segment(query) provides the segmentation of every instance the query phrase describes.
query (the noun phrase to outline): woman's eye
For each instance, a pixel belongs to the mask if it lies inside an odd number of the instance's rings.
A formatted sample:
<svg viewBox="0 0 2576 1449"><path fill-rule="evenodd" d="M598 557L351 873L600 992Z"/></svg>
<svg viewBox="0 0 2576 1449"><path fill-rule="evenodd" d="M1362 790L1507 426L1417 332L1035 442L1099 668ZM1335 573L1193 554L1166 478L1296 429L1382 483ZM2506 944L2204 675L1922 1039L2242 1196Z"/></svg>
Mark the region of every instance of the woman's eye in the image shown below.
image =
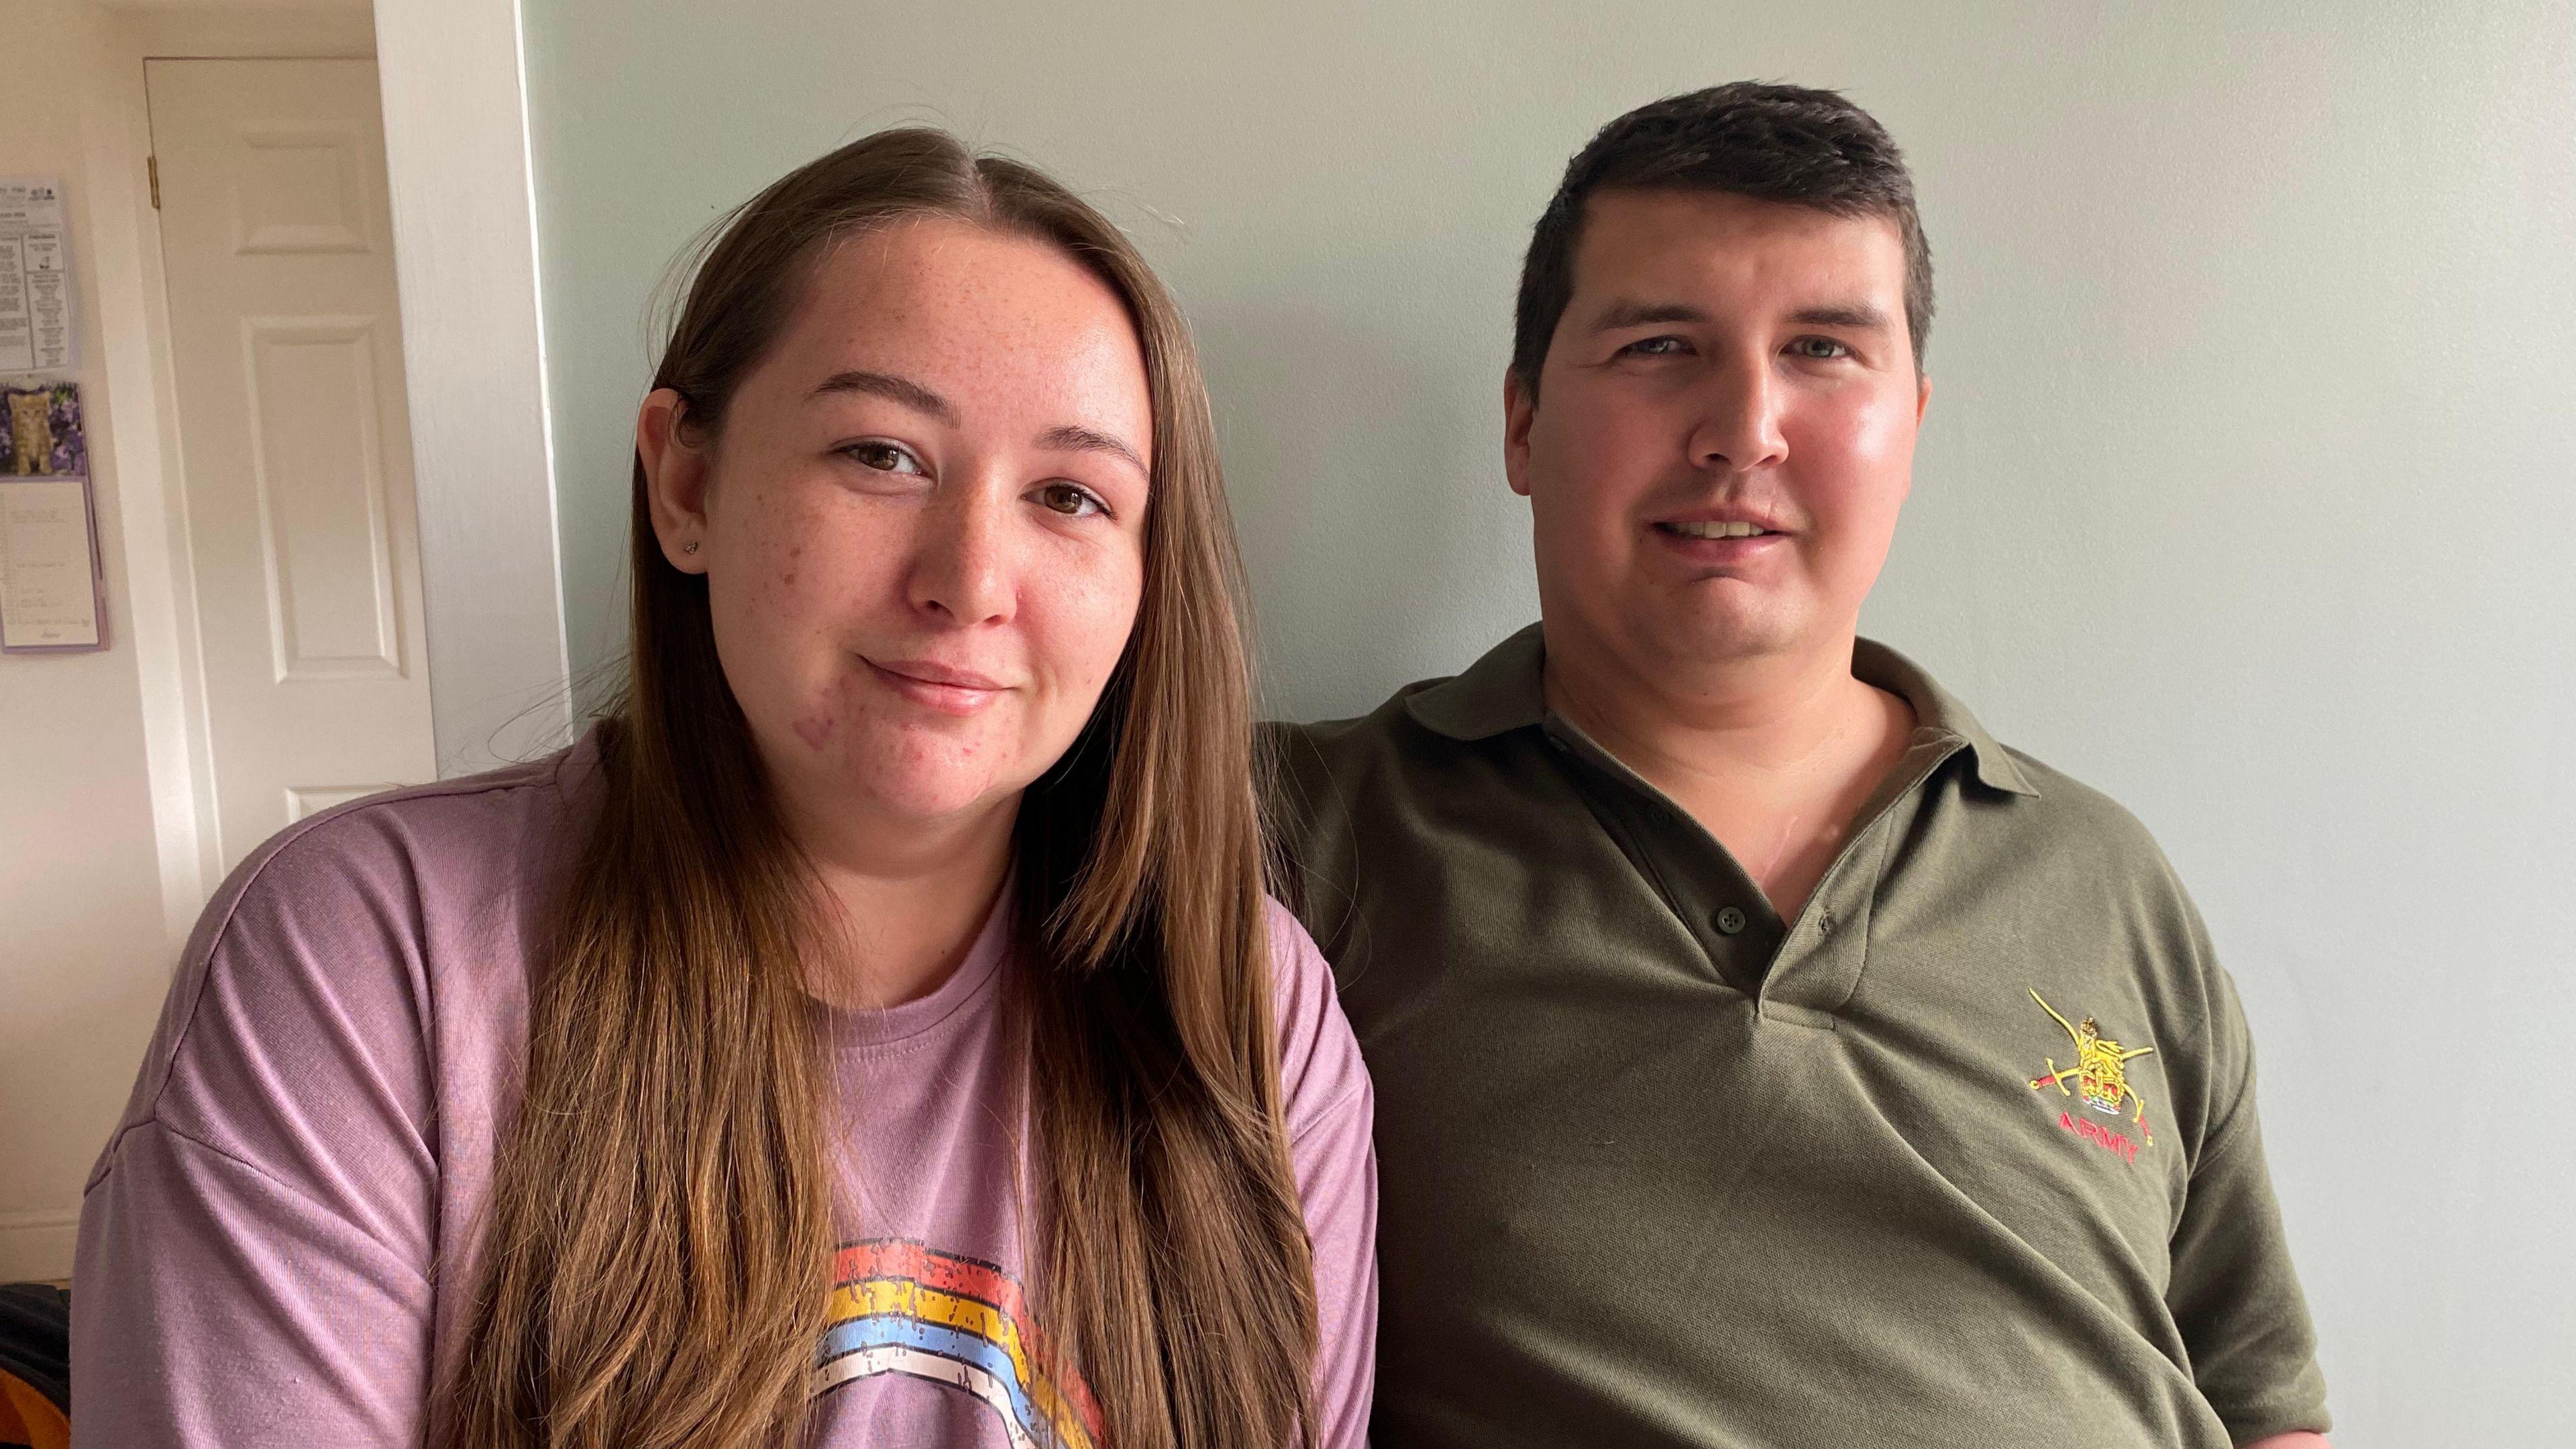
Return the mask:
<svg viewBox="0 0 2576 1449"><path fill-rule="evenodd" d="M1041 486L1036 496L1043 506L1069 517L1080 517L1106 513L1106 507L1096 495L1084 488L1068 482L1058 482Z"/></svg>
<svg viewBox="0 0 2576 1449"><path fill-rule="evenodd" d="M1677 355L1688 346L1683 339L1672 336L1660 336L1645 339L1629 344L1620 350L1623 355L1655 357Z"/></svg>
<svg viewBox="0 0 2576 1449"><path fill-rule="evenodd" d="M853 444L841 450L844 455L866 467L883 472L916 475L927 473L919 460L907 449L889 442L871 440Z"/></svg>
<svg viewBox="0 0 2576 1449"><path fill-rule="evenodd" d="M1793 355L1804 358L1820 360L1831 360L1850 356L1850 347L1836 340L1824 337L1802 337L1789 344L1789 350Z"/></svg>

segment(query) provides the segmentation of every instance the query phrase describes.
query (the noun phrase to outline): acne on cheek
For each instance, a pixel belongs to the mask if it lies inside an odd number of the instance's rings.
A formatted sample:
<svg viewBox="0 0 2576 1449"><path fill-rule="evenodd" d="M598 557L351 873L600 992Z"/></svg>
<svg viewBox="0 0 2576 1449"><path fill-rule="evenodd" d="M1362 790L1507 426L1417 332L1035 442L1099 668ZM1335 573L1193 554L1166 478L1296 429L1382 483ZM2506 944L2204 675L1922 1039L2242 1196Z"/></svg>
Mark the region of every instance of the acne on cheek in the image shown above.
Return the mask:
<svg viewBox="0 0 2576 1449"><path fill-rule="evenodd" d="M813 749L819 752L825 748L835 732L836 721L828 715L800 718L792 724L795 732Z"/></svg>

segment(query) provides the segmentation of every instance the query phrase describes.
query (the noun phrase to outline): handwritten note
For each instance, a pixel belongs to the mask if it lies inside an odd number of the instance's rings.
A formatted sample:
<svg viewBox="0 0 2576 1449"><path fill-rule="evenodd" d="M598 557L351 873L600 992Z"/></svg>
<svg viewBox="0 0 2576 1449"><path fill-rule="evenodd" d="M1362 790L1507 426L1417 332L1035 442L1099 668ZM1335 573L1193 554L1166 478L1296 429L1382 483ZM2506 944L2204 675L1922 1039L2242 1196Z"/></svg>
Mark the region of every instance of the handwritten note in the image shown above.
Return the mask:
<svg viewBox="0 0 2576 1449"><path fill-rule="evenodd" d="M103 647L100 579L87 479L77 478L0 478L0 648L16 651L84 650Z"/></svg>

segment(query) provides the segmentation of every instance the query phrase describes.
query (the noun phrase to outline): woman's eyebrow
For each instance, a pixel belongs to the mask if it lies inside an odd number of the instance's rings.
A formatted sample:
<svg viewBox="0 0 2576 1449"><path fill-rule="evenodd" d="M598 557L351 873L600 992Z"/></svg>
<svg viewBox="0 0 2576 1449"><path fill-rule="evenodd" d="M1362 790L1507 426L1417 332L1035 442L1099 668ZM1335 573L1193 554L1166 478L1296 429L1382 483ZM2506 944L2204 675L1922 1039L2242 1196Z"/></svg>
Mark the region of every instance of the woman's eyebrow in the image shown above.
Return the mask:
<svg viewBox="0 0 2576 1449"><path fill-rule="evenodd" d="M1075 425L1062 425L1049 429L1037 437L1037 444L1040 448L1054 450L1101 452L1123 459L1142 474L1150 478L1150 470L1141 455L1127 443L1111 435Z"/></svg>
<svg viewBox="0 0 2576 1449"><path fill-rule="evenodd" d="M839 393L861 393L881 397L920 412L950 426L958 425L958 416L953 406L939 394L914 381L894 375L864 370L851 370L834 374L816 387L810 396L819 397Z"/></svg>

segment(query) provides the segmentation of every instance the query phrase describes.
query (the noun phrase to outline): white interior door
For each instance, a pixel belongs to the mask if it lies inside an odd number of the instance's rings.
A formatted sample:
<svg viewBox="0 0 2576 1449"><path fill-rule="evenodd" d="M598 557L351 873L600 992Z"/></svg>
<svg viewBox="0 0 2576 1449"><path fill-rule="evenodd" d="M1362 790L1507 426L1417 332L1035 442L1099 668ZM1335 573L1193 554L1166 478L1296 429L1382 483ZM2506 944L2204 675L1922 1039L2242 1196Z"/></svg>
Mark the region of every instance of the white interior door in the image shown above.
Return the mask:
<svg viewBox="0 0 2576 1449"><path fill-rule="evenodd" d="M377 789L435 777L411 461L376 69L370 60L149 60L147 70L191 554L197 592L220 847L227 870L274 831L310 812Z"/></svg>

